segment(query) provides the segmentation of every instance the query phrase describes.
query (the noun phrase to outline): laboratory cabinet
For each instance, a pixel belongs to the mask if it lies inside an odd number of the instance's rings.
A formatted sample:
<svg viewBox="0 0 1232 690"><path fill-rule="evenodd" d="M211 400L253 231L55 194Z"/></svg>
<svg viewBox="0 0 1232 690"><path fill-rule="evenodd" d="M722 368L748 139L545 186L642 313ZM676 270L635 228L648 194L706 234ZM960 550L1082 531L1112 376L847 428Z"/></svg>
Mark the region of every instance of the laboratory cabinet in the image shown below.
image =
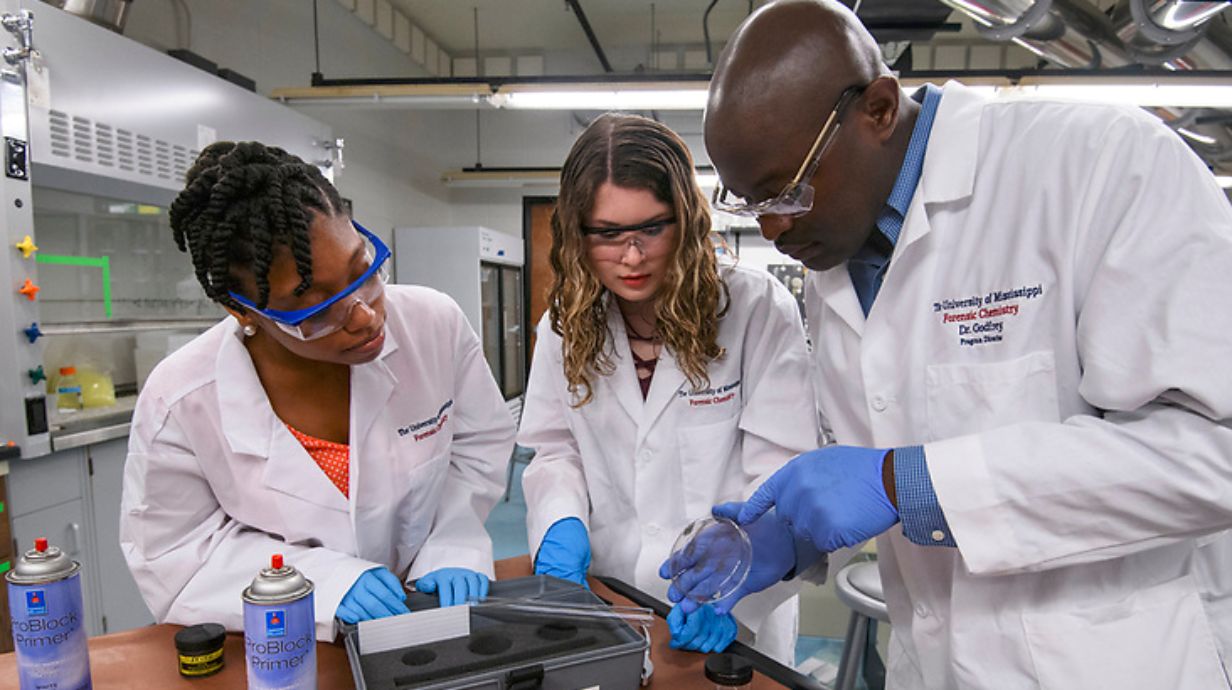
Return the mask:
<svg viewBox="0 0 1232 690"><path fill-rule="evenodd" d="M124 435L137 389L149 369L187 336L209 327L225 314L201 290L188 257L175 246L166 209L184 185L185 175L202 148L216 141L256 140L281 147L333 175L340 146L327 125L118 34L37 0L0 0L0 13L10 31L0 31L0 49L39 57L35 64L14 57L0 85L0 121L10 153L11 170L0 178L0 240L9 246L0 256L0 285L11 285L9 297L0 299L0 326L11 336L0 340L0 359L10 365L0 376L0 449L11 441L27 461L67 448ZM82 384L99 393L82 411L61 415L47 381L72 366ZM90 521L91 491L81 495L86 521ZM36 15L29 32L15 31L28 19L18 11Z"/></svg>
<svg viewBox="0 0 1232 690"><path fill-rule="evenodd" d="M43 536L81 563L84 613L88 634L94 635L130 629L154 622L125 563L119 544L119 516L124 462L127 454L127 437L55 452L38 458L10 461L7 485L14 555L31 548L36 537Z"/></svg>

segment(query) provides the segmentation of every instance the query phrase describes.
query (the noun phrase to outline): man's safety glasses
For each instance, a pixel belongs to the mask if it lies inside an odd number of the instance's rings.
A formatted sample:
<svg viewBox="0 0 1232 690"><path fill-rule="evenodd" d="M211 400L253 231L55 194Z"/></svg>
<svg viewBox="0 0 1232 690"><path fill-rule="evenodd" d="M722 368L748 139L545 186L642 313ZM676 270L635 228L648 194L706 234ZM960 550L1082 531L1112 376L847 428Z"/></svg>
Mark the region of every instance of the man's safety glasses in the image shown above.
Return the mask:
<svg viewBox="0 0 1232 690"><path fill-rule="evenodd" d="M300 340L309 341L327 336L343 328L350 320L352 311L359 303L368 309L382 298L388 277L387 262L391 254L387 246L375 235L356 222L351 222L364 240L367 266L362 275L340 292L313 306L293 311L282 311L270 309L260 309L249 299L233 291L227 293L240 304L273 322L279 329Z"/></svg>
<svg viewBox="0 0 1232 690"><path fill-rule="evenodd" d="M712 199L712 205L717 210L741 216L758 217L769 215L793 217L803 215L812 209L815 192L810 181L816 173L823 156L833 142L841 124L840 120L847 106L861 95L867 86L851 86L842 92L795 176L777 196L758 202L750 202L733 194L722 184L716 185Z"/></svg>
<svg viewBox="0 0 1232 690"><path fill-rule="evenodd" d="M583 226L580 231L586 239L589 250L593 252L596 258L618 260L624 255L629 245L636 246L642 254L653 253L659 250L666 242L666 230L676 223L675 216L664 219L657 219L634 225L620 226Z"/></svg>

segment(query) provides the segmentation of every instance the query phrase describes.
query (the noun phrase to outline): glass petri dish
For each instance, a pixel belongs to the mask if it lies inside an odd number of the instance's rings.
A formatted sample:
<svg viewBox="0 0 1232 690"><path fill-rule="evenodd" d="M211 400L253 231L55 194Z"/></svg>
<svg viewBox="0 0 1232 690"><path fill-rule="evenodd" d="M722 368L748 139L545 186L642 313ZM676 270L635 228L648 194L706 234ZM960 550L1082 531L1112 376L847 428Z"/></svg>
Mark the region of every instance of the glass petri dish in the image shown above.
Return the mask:
<svg viewBox="0 0 1232 690"><path fill-rule="evenodd" d="M688 525L675 541L669 560L673 586L686 597L700 603L707 603L721 600L734 592L747 578L751 564L752 546L746 532L732 520L710 516L695 521Z"/></svg>

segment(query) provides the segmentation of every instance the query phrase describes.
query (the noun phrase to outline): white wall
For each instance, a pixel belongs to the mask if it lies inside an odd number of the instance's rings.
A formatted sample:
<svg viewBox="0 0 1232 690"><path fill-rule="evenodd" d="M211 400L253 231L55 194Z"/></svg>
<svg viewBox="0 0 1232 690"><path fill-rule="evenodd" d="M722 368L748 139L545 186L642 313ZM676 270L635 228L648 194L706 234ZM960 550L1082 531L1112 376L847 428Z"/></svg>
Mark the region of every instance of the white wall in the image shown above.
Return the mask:
<svg viewBox="0 0 1232 690"><path fill-rule="evenodd" d="M134 3L123 34L159 50L187 48L204 57L256 80L258 91L268 94L274 88L310 85L310 76L314 69L313 0L183 0L191 13L191 33L186 36L184 16L176 13L181 0L144 0ZM417 77L427 75L410 58L372 28L331 0L316 0L319 12L321 67L326 77L336 78L371 75Z"/></svg>
<svg viewBox="0 0 1232 690"><path fill-rule="evenodd" d="M481 113L482 164L488 167L522 166L553 167L562 165L575 139L598 112L561 112L489 111ZM450 189L448 197L453 225L483 225L499 231L517 235L522 233L522 202L524 196L556 196L558 189L546 187L524 189ZM447 145L437 141L424 142L423 147L432 151L432 157L443 162L446 170L473 166L475 162L474 113L454 113L455 117L466 124L453 123L455 134ZM658 117L681 135L692 151L697 165L709 164L701 139L701 113L659 112Z"/></svg>
<svg viewBox="0 0 1232 690"><path fill-rule="evenodd" d="M191 14L191 33L186 36L184 16L176 14L177 0L151 0L135 3L124 35L160 50L185 47L219 64L256 80L258 92L267 94L275 88L309 85L314 67L312 0L185 0ZM391 228L399 225L451 223L447 192L438 182L442 163L420 148L421 141L448 142L448 133L436 132L437 122L427 113L356 112L334 108L302 109L306 114L331 126L335 137L345 138L345 167L335 179L341 193L352 200L357 220L389 241ZM326 77L392 76L419 77L426 75L408 56L334 1L318 0L322 70Z"/></svg>

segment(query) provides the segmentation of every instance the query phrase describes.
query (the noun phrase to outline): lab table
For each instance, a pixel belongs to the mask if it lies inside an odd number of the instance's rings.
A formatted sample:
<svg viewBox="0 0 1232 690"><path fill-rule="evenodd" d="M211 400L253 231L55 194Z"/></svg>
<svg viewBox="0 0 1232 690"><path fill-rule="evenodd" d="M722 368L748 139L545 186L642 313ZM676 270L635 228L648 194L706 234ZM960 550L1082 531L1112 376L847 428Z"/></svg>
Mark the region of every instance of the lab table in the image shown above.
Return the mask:
<svg viewBox="0 0 1232 690"><path fill-rule="evenodd" d="M191 680L179 676L173 638L181 626L162 624L93 637L88 640L93 686L96 690L143 688L202 690L232 688L244 688L246 684L243 637L241 633L228 633L225 643L226 668L213 676ZM657 616L651 630L652 644L651 656L655 670L650 687L678 689L714 687L703 675L704 655L673 650L668 645L670 635L665 621ZM353 690L354 684L344 648L340 643L318 642L318 690ZM523 556L496 562L497 579L507 579L531 575L530 558ZM0 690L18 690L15 654L0 654ZM630 600L592 578L590 584L595 593L616 605L631 605ZM782 687L763 676L757 674L751 687L755 689Z"/></svg>

